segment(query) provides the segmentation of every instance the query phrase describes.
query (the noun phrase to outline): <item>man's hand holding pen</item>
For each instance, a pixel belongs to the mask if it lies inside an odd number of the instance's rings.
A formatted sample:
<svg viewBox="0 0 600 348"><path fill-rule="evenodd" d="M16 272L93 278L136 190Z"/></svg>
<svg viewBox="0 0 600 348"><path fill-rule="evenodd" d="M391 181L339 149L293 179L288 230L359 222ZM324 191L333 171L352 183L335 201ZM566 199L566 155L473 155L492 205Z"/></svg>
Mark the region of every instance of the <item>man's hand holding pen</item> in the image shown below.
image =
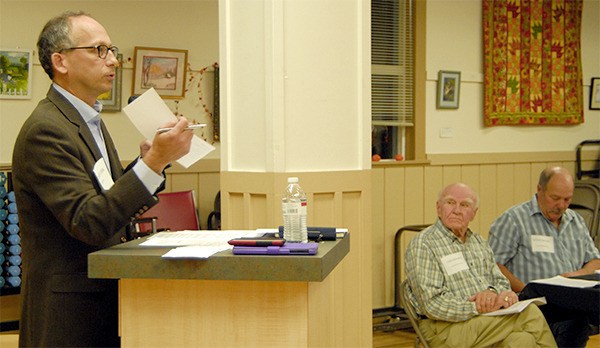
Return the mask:
<svg viewBox="0 0 600 348"><path fill-rule="evenodd" d="M190 124L185 117L181 117L176 121L171 121L160 128L168 128L170 129L155 134L151 147L143 155L143 161L153 170L157 173L161 173L168 164L184 156L189 152L193 136L193 132L187 131Z"/></svg>
<svg viewBox="0 0 600 348"><path fill-rule="evenodd" d="M207 125L205 124L190 124L184 129L187 130L192 130L204 127ZM166 127L162 128L158 128L156 131L156 133L160 134L171 130L174 128L172 127Z"/></svg>

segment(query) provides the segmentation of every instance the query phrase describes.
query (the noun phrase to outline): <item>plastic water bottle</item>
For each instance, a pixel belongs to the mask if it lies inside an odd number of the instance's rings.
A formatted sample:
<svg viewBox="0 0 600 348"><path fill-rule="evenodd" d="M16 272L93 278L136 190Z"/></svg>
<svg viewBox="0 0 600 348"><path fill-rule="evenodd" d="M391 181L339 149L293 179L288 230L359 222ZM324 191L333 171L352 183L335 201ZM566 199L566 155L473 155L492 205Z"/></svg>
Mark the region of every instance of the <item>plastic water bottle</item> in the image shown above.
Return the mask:
<svg viewBox="0 0 600 348"><path fill-rule="evenodd" d="M284 193L282 200L282 207L284 226L284 239L288 242L301 242L306 243L308 240L307 235L307 201L306 194L299 185L297 177L290 177L288 180L288 185Z"/></svg>

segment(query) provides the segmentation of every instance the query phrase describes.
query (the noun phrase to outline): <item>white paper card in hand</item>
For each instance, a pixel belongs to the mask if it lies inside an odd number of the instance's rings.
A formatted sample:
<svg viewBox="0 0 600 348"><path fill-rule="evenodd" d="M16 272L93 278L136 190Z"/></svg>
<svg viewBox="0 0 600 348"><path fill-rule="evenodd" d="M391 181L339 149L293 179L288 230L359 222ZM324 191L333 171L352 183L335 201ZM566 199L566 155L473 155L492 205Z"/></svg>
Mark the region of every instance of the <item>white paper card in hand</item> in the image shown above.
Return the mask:
<svg viewBox="0 0 600 348"><path fill-rule="evenodd" d="M507 308L501 309L495 311L482 314L482 315L487 316L496 316L512 314L518 313L522 312L525 308L531 304L540 305L548 304L545 297L537 297L539 298L534 298L522 301L519 301Z"/></svg>
<svg viewBox="0 0 600 348"><path fill-rule="evenodd" d="M151 88L137 98L131 103L122 109L134 125L143 136L150 140L154 138L157 129L161 127L166 123L170 121L176 121L177 117L174 115L155 90ZM215 149L211 144L194 135L189 153L177 160L180 165L187 168L202 158Z"/></svg>

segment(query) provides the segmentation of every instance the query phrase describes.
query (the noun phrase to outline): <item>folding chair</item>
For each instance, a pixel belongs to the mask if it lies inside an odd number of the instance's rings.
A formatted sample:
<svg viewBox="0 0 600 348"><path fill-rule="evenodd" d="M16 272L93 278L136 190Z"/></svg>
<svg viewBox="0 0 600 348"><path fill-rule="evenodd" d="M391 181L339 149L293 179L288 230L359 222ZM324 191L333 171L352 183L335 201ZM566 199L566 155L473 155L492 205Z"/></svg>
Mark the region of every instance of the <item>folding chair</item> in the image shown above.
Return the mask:
<svg viewBox="0 0 600 348"><path fill-rule="evenodd" d="M159 202L134 221L134 236L141 236L160 231L198 230L200 226L195 201L194 190L165 193L158 193Z"/></svg>
<svg viewBox="0 0 600 348"><path fill-rule="evenodd" d="M570 207L572 209L579 213L583 218L587 225L591 236L595 243L596 247L600 248L600 231L599 233L600 225L600 187L590 181L576 181L572 201Z"/></svg>
<svg viewBox="0 0 600 348"><path fill-rule="evenodd" d="M424 224L422 225L410 225L402 227L396 231L394 245L394 293L395 299L394 306L390 307L380 308L373 310L373 318L382 318L387 319L382 322L374 323L373 326L373 331L392 331L410 328L411 325L404 310L400 305L401 267L403 261L402 256L404 250L401 247L402 236L406 231L419 232L432 224Z"/></svg>
<svg viewBox="0 0 600 348"><path fill-rule="evenodd" d="M209 214L207 220L207 229L210 230L220 230L221 228L221 221L220 198L220 192L219 190L215 197L214 204L214 210L210 213Z"/></svg>
<svg viewBox="0 0 600 348"><path fill-rule="evenodd" d="M416 334L415 344L414 347L417 348L421 347L430 348L422 333L419 327L419 322L421 319L415 310L411 303L409 298L407 289L409 285L407 280L404 280L400 286L400 302L405 311Z"/></svg>
<svg viewBox="0 0 600 348"><path fill-rule="evenodd" d="M595 140L585 140L580 143L576 146L576 176L578 180L582 180L584 177L593 178L600 178L600 156L598 159L597 164L598 164L596 168L585 170L582 167L582 158L581 154L583 147L588 146L600 146L600 139Z"/></svg>

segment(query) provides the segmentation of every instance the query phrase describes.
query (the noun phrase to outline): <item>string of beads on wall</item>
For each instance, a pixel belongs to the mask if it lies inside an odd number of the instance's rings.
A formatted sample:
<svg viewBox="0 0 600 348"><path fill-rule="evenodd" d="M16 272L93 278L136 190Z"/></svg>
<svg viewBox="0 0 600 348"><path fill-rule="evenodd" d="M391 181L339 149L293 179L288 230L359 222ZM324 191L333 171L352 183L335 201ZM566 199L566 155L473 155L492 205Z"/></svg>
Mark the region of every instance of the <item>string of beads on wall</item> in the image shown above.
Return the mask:
<svg viewBox="0 0 600 348"><path fill-rule="evenodd" d="M187 69L187 79L185 89L185 98L177 100L164 100L176 116L183 116L192 122L197 123L206 123L208 127L203 129L201 136L204 140L212 144L219 140L219 123L218 90L219 86L218 81L219 65L215 62L214 64L204 67L199 70L194 70L188 62ZM210 88L210 81L205 81L206 72L214 74L212 88ZM188 115L200 115L198 116L186 116Z"/></svg>

